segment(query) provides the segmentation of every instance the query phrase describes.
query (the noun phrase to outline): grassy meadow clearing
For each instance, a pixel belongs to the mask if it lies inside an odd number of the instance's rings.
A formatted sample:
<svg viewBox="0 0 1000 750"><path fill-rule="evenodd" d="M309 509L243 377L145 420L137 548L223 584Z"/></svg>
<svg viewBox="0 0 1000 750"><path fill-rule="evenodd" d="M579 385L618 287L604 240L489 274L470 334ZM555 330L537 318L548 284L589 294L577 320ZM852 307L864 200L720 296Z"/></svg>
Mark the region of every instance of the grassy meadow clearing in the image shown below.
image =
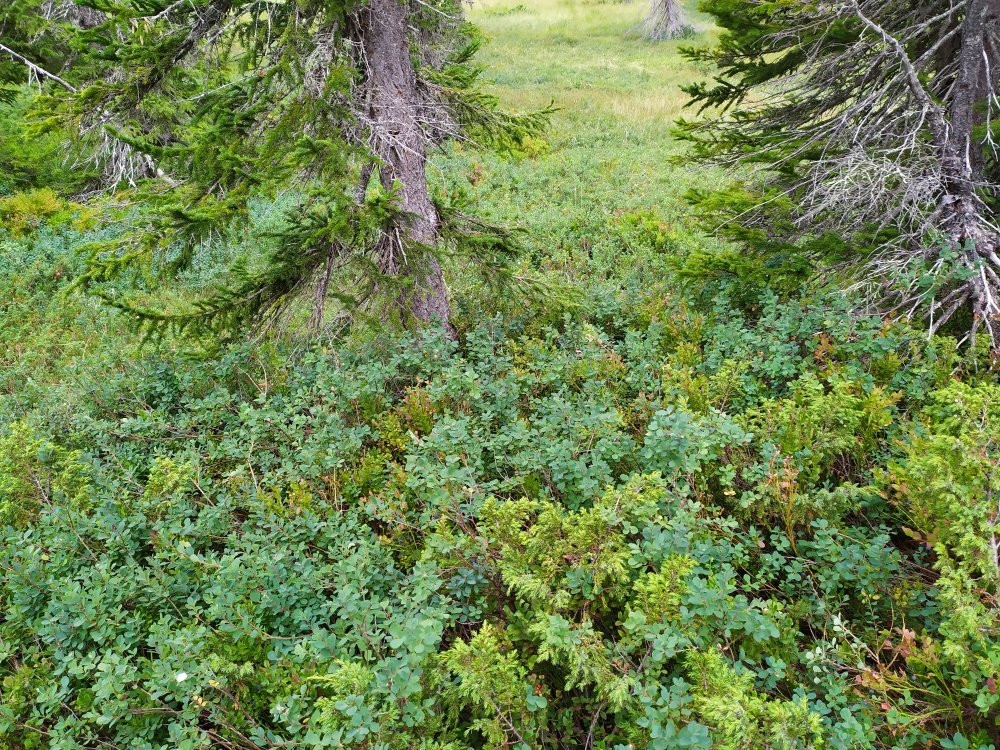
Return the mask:
<svg viewBox="0 0 1000 750"><path fill-rule="evenodd" d="M705 167L688 168L672 161L685 150L671 135L672 121L682 114L686 98L679 86L705 78L706 72L679 56L679 46L710 44L713 34L707 20L696 15L691 19L703 30L690 39L651 44L629 34L646 10L641 3L550 1L522 3L485 0L472 5L469 18L484 30L487 41L479 57L492 92L513 109L528 111L556 106L549 131L543 139L528 144L528 153L504 158L458 150L458 156L434 161L451 180L464 175L478 204L498 221L527 229L526 240L536 260L573 274L588 268L605 273L618 265L615 231L623 214L643 215L663 224L664 232L677 242L706 243L704 236L696 235L681 196L692 186L721 185L721 176Z"/></svg>

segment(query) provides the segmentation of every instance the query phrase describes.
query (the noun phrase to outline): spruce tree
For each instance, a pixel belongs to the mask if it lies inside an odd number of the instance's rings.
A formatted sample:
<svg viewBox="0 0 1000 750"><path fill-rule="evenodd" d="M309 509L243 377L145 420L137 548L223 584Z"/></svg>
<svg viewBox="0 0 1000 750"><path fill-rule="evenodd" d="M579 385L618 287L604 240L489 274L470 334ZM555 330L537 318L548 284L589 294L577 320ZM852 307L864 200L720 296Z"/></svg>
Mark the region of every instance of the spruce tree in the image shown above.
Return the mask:
<svg viewBox="0 0 1000 750"><path fill-rule="evenodd" d="M69 45L71 28L88 26L98 22L101 16L99 12L72 2L53 3L42 0L8 0L0 5L0 103L10 104L16 97L22 85L51 82L68 89L74 88L60 74L72 55Z"/></svg>
<svg viewBox="0 0 1000 750"><path fill-rule="evenodd" d="M704 122L681 122L682 132L696 143L699 157L718 164L752 166L763 179L724 194L697 193L694 200L732 234L767 254L804 257L825 267L851 271L889 314L925 318L932 332L951 322L969 341L984 329L995 346L1000 342L1000 232L996 221L1000 183L996 146L1000 59L1000 4L993 0L815 0L703 0L702 6L725 29L716 48L687 50L692 59L718 66L716 81L686 88L694 105L722 113Z"/></svg>
<svg viewBox="0 0 1000 750"><path fill-rule="evenodd" d="M151 324L219 329L245 324L268 325L305 295L312 299L311 323L321 326L332 298L338 315L370 314L439 325L454 335L441 261L443 255L470 259L492 275L501 274L512 247L509 234L467 215L460 206L435 204L425 174L429 147L458 136L480 145L508 143L542 127L545 113L514 117L501 111L496 100L476 87L480 70L471 62L480 38L463 19L459 0L299 0L293 3L268 3L252 0L134 0L105 6L105 22L79 33L75 42L87 57L73 69L76 93L61 92L45 105L101 153L108 174L158 176L141 184L130 220L138 228L92 248L91 270L80 282ZM104 283L150 254L168 258L172 271L189 266L199 245L245 220L252 202L280 195L293 200L273 253L232 268L232 280L185 309L144 309L110 293Z"/></svg>

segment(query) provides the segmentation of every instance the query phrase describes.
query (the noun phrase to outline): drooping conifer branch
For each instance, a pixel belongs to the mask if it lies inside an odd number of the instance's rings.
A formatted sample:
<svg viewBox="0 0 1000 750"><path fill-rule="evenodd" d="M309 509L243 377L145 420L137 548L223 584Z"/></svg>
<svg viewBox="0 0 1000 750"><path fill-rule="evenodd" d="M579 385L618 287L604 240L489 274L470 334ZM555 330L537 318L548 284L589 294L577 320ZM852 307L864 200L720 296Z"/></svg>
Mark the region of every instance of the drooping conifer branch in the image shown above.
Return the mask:
<svg viewBox="0 0 1000 750"><path fill-rule="evenodd" d="M859 247L866 256L837 269L861 270L860 279L877 295L880 306L893 314L924 318L933 332L963 314L962 330L969 341L984 329L995 346L1000 343L1000 264L997 259L1000 230L995 219L1000 186L995 140L997 98L1000 87L1000 6L993 0L823 0L813 3L778 4L767 13L752 0L745 1L745 16L714 0L705 5L730 27L717 50L688 50L689 57L719 64L722 73L715 84L688 87L693 102L703 108L720 108L727 114L702 123L681 122L682 132L697 142L699 155L716 163L756 165L765 177L761 202L732 217L740 224L811 247L813 256L821 260L823 244L811 240L829 232ZM790 230L778 230L770 205L785 196L794 208Z"/></svg>
<svg viewBox="0 0 1000 750"><path fill-rule="evenodd" d="M477 90L478 70L470 60L479 42L475 30L463 21L459 0L306 1L290 5L246 0L209 0L195 3L149 2L134 11L111 11L105 24L80 37L93 47L87 86L65 102L83 133L107 134L155 163L173 181L145 196L148 210L138 231L93 248L91 271L82 283L96 286L130 264L122 261L156 251L173 253L178 268L192 261L201 242L224 233L245 215L251 200L291 192L295 197L274 252L233 270L234 282L185 311L156 313L116 300L155 325L210 326L259 323L303 296L313 300L311 320L317 326L332 299L338 311L380 315L439 325L454 334L441 260L444 253L463 253L461 238L450 233L447 248L441 245L441 222L427 184L428 149L454 137L482 143L515 140L544 126L544 115L512 116L500 111L497 101Z"/></svg>

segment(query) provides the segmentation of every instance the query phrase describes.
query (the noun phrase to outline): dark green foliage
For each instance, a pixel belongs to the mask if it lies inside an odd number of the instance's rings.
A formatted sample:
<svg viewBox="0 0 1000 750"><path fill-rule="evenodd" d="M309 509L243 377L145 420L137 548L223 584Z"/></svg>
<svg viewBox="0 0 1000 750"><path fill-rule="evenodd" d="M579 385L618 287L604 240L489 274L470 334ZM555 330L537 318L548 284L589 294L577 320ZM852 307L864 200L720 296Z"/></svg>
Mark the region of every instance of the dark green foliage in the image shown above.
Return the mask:
<svg viewBox="0 0 1000 750"><path fill-rule="evenodd" d="M714 134L699 120L680 119L677 133L692 144L694 157L708 161L730 152L758 168L774 167L776 174L759 181L735 183L722 190L693 189L685 196L702 222L738 245L739 249L719 254L702 253L687 264L686 272L697 277L736 277L738 286L750 287L752 295L765 288L796 292L820 269L852 257L857 249L835 233L824 232L818 236L801 232L795 221L799 207L796 197L787 190L820 150L798 152L808 138L793 139L787 129L776 127L755 132L755 121L765 119L753 113L753 98L757 89L794 72L804 61L808 47L824 37L820 29L779 42L777 36L796 26L794 3L749 0L704 0L699 6L723 29L717 47L688 47L684 53L692 60L717 69L710 82L700 82L683 87L698 114L719 112L724 116L736 111L735 122L747 124L743 133L738 126Z"/></svg>
<svg viewBox="0 0 1000 750"><path fill-rule="evenodd" d="M741 245L743 254L712 260L716 269L729 271L744 279L764 276L765 285L774 286L791 274L790 285L798 287L818 263L831 264L849 257L853 248L835 233L809 234L796 225L799 194L790 192L788 186L808 170L809 162L824 155L820 144L808 149L809 133L797 139L789 134L794 124L790 116L787 127L769 123L769 114L782 109L795 110L794 102L768 101L765 111L755 110L753 99L759 88L796 72L805 62L808 50L819 43L834 45L858 38L858 28L844 20L838 21L835 33L826 28L802 29L795 2L743 0L704 0L698 7L710 15L723 30L717 47L688 47L684 53L692 60L718 69L710 82L700 82L683 87L697 113L735 113L735 120L746 127L720 128L716 133L699 121L680 119L678 133L692 144L695 157L707 160L731 153L753 166L774 169L777 173L762 181L735 184L723 190L692 189L686 197L704 221Z"/></svg>
<svg viewBox="0 0 1000 750"><path fill-rule="evenodd" d="M667 198L680 182L654 168L669 143L631 159L655 123L619 136L610 106L600 118L542 141L493 142L511 158L497 159L455 144L440 162L441 253L451 264L458 336L394 334L380 314L362 335L306 341L292 337L163 339L154 348L127 333L125 317L72 288L88 264L85 248L109 248L153 218L180 240L233 213L249 219L193 245L172 242L158 264L128 264L96 283L113 304L182 313L217 293L219 322L253 314L239 283L283 266L268 282L287 290L315 258L307 247L339 238L362 246L400 215L391 190L372 179L357 203L337 174L269 200L267 188L197 202L179 213L171 207L191 184L75 204L58 197L61 176L44 160L12 182L35 187L0 199L0 748L115 748L594 748L613 749L998 748L997 522L998 382L982 347L959 354L951 340L856 312L849 294L808 295L800 287L804 266L770 266L742 253L714 253ZM588 99L620 102L617 89L593 93L569 43L543 49ZM492 284L542 270L562 295L511 299ZM501 221L524 217L528 249L471 214L469 195ZM459 241L487 260L487 280L465 273ZM457 87L469 69L441 67L425 59L441 87ZM177 275L176 301L163 306L163 270ZM36 145L23 139L8 149L23 167ZM491 9L518 25L533 9ZM621 68L600 67L598 78L617 81ZM611 5L583 9L602 19ZM625 24L606 35L620 45Z"/></svg>
<svg viewBox="0 0 1000 750"><path fill-rule="evenodd" d="M0 106L13 104L17 100L21 84L27 83L44 84L59 73L70 54L68 17L77 9L73 3L63 3L61 9L56 9L39 0L7 0L0 9Z"/></svg>
<svg viewBox="0 0 1000 750"><path fill-rule="evenodd" d="M970 378L958 394L949 377L956 363L946 342L925 343L916 332L848 314L844 301L784 304L765 298L752 324L723 301L693 322L683 303L658 295L652 302L617 308L617 326L572 325L528 334L516 323L487 322L469 331L463 346L433 336L308 353L296 363L242 346L209 360L153 356L104 381L73 414L36 406L0 446L3 510L0 726L16 748L70 743L146 747L358 746L363 747L583 747L590 737L608 747L912 747L946 737L987 747L996 728L992 684L997 677L992 594L996 573L980 540L990 509L970 510L919 477L943 475L932 461L951 461L956 479L941 491L981 499L979 460L995 461L994 388ZM921 448L928 441L963 440L984 456ZM910 538L933 539L933 551Z"/></svg>
<svg viewBox="0 0 1000 750"><path fill-rule="evenodd" d="M227 333L247 324L264 330L287 312L294 320L303 297L314 327L325 323L328 304L335 324L350 316L406 317L406 300L416 294L439 257L455 257L481 265L493 280L501 278L505 259L495 250L510 247L510 234L483 221L450 221L432 240L408 237L410 223L425 219L404 211L405 191L426 188L379 177L393 168L371 143L396 137L399 123L371 119L371 68L392 63L375 59L364 28L370 3L353 1L282 4L221 0L201 3L162 2L106 5L99 25L76 30L72 42L82 53L66 74L77 91L55 90L35 106L36 115L47 127L72 130L80 151L102 168L105 179L118 186L133 185L125 230L88 248L89 264L78 283L158 331ZM459 135L483 147L509 148L543 127L546 113L511 115L500 110L497 98L479 90L480 69L471 61L481 41L455 0L403 3L420 106L418 163L429 146ZM161 285L189 266L203 246L242 228L255 204L284 196L285 218L269 250L229 268L228 278L193 299L173 295L129 295L109 283L138 266L157 269ZM385 248L400 237L406 267Z"/></svg>
<svg viewBox="0 0 1000 750"><path fill-rule="evenodd" d="M78 192L93 181L95 175L83 165L73 165L67 162L64 139L56 133L41 134L33 131L25 124L25 110L30 107L31 95L20 98L0 111L0 196L5 196L15 192L41 188L53 189L64 195Z"/></svg>

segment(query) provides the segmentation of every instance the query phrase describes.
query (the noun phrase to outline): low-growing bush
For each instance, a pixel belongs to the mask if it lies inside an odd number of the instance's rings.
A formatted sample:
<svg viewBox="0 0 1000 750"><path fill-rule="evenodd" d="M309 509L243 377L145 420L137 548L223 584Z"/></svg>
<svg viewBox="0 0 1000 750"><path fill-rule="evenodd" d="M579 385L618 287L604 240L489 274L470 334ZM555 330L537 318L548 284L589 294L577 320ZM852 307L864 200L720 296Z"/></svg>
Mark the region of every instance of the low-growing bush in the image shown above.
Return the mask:
<svg viewBox="0 0 1000 750"><path fill-rule="evenodd" d="M679 312L660 321L627 304L610 324L568 324L536 333L531 323L484 321L461 342L407 336L284 358L239 345L212 356L149 355L104 378L71 412L23 403L21 422L7 421L0 447L3 528L0 538L0 731L10 747L431 747L782 748L970 746L996 743L997 630L995 533L997 392L989 374L970 372L918 332L851 315L831 300L788 302L764 299L753 322L723 301L682 337L671 331L688 304L662 297Z"/></svg>

